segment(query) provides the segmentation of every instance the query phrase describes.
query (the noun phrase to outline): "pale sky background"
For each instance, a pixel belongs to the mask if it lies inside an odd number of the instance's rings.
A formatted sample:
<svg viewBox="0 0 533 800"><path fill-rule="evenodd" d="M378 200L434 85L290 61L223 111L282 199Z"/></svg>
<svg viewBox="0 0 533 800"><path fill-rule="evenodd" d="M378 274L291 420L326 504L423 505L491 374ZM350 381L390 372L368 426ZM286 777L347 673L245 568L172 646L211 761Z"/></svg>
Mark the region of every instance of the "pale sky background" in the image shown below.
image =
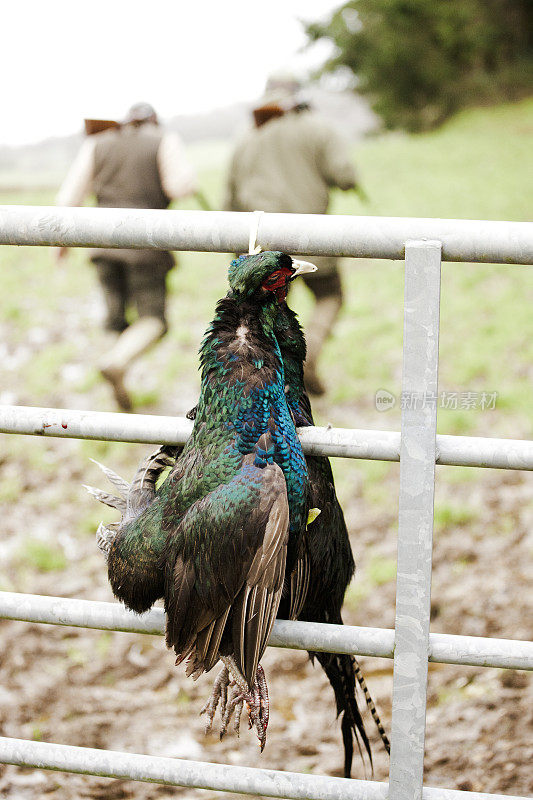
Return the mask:
<svg viewBox="0 0 533 800"><path fill-rule="evenodd" d="M176 115L209 110L239 101L252 101L261 94L268 74L283 67L301 74L321 63L329 51L325 42L304 53L298 52L306 40L299 18L314 20L323 17L342 4L342 0L146 0L17 0L3 6L0 57L2 84L0 144L24 144L57 135L67 135L81 130L83 117L122 118L130 105L142 99L152 103L163 120Z"/></svg>

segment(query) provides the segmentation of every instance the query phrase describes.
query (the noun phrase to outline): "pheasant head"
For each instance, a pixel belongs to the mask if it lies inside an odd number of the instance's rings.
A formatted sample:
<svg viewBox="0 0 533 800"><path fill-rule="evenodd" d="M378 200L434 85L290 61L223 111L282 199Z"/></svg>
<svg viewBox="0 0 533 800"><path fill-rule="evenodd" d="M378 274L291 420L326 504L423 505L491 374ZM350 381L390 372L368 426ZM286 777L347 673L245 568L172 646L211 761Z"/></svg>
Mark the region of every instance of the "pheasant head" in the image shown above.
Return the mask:
<svg viewBox="0 0 533 800"><path fill-rule="evenodd" d="M299 275L316 271L317 267L309 262L296 260L284 253L277 251L266 251L258 254L241 256L233 261L230 266L228 276L230 286L234 294L248 300L267 302L274 299L279 303L285 302L290 282Z"/></svg>

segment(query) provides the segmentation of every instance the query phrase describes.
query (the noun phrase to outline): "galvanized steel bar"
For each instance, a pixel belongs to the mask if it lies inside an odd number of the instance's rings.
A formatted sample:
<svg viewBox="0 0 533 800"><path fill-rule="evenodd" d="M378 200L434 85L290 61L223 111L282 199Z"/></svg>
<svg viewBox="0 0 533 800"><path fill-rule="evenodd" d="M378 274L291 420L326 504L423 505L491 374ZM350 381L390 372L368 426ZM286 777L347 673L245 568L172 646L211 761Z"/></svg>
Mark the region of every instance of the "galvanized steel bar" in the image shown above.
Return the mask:
<svg viewBox="0 0 533 800"><path fill-rule="evenodd" d="M438 362L441 252L440 242L407 242L406 247L404 309L403 376L402 390L405 400L402 411L398 547L392 717L391 726L390 800L418 800L422 797L431 589L433 516L435 475L437 402L423 402L427 397L438 396Z"/></svg>
<svg viewBox="0 0 533 800"><path fill-rule="evenodd" d="M282 771L199 762L182 759L107 751L74 746L0 737L0 763L116 778L120 778L166 785L234 792L245 794L299 800L387 800L388 783L339 778ZM526 798L425 787L423 793L424 800L526 800Z"/></svg>
<svg viewBox="0 0 533 800"><path fill-rule="evenodd" d="M385 800L387 796L387 784L381 783L235 766L136 754L6 738L0 738L0 763L4 763L116 778L127 778L139 781L272 797L303 800Z"/></svg>
<svg viewBox="0 0 533 800"><path fill-rule="evenodd" d="M184 417L154 416L138 414L124 414L112 412L82 411L76 410L14 406L0 406L0 432L54 437L139 443L163 443L176 445L185 443L189 437L194 423Z"/></svg>
<svg viewBox="0 0 533 800"><path fill-rule="evenodd" d="M445 634L429 633L429 661L435 663L442 663L473 666L533 670L533 642L529 641L513 640Z"/></svg>
<svg viewBox="0 0 533 800"><path fill-rule="evenodd" d="M147 634L164 635L165 615L163 609L157 607L142 615L134 614L117 603L6 592L0 592L0 618L21 621ZM394 652L394 631L389 629L348 626L296 621L276 620L268 645L275 647L391 658ZM533 642L430 633L429 658L432 662L491 667L533 670Z"/></svg>
<svg viewBox="0 0 533 800"><path fill-rule="evenodd" d="M436 464L441 465L453 465L457 466L528 470L533 470L533 441L445 435L438 434L436 438Z"/></svg>
<svg viewBox="0 0 533 800"><path fill-rule="evenodd" d="M192 431L192 422L185 418L164 416L134 415L116 413L16 406L0 406L0 433L23 434L50 437L73 438L142 443L184 444ZM305 454L398 462L400 458L400 432L321 427L299 428L299 435ZM533 470L533 441L442 435L438 435L436 463L440 465L452 465L510 469Z"/></svg>
<svg viewBox="0 0 533 800"><path fill-rule="evenodd" d="M414 239L439 239L442 243L442 254L445 261L533 264L533 224L522 222L426 219L332 215L274 214L265 212L260 221L256 242L264 249L282 250L294 254L347 256L372 258L403 259L405 251L405 241ZM86 246L228 252L248 252L251 213L130 209L74 208L15 206L0 206L0 244Z"/></svg>
<svg viewBox="0 0 533 800"><path fill-rule="evenodd" d="M154 608L142 615L127 611L121 604L115 603L7 592L0 592L0 618L31 622L88 628L161 635L165 632L165 614L162 608ZM391 630L370 628L352 628L347 626L276 620L269 644L278 647L329 652L339 652L388 657L392 657L395 633ZM532 647L532 666L533 670L533 651Z"/></svg>

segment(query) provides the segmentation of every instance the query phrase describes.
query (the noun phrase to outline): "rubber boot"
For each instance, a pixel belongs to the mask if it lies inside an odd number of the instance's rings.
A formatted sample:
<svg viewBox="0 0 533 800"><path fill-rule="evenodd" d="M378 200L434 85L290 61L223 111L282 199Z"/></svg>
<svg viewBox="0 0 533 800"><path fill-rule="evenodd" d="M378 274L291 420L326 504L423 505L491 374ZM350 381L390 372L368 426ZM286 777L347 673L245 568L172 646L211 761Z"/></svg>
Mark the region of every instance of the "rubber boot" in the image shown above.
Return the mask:
<svg viewBox="0 0 533 800"><path fill-rule="evenodd" d="M165 331L165 326L162 320L156 317L142 317L126 329L116 340L112 348L100 361L99 366L101 374L111 385L117 403L122 410L128 412L132 411L132 402L124 384L124 379L126 371L133 361L143 353L152 345L161 338Z"/></svg>
<svg viewBox="0 0 533 800"><path fill-rule="evenodd" d="M323 346L332 329L342 304L342 298L336 295L319 298L316 303L312 318L306 329L307 356L304 371L304 381L308 393L316 396L323 395L326 390L316 371L317 363Z"/></svg>

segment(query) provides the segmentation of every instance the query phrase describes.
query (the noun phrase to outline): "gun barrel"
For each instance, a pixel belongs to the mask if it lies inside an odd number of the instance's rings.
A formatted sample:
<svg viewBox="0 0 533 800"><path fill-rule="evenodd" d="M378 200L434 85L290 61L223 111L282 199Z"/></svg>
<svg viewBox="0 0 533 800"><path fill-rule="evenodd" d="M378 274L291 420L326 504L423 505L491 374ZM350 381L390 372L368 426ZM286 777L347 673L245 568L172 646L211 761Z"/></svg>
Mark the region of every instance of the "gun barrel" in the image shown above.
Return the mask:
<svg viewBox="0 0 533 800"><path fill-rule="evenodd" d="M97 119L84 119L85 131L86 135L89 136L110 129L120 128L121 124L117 120Z"/></svg>

